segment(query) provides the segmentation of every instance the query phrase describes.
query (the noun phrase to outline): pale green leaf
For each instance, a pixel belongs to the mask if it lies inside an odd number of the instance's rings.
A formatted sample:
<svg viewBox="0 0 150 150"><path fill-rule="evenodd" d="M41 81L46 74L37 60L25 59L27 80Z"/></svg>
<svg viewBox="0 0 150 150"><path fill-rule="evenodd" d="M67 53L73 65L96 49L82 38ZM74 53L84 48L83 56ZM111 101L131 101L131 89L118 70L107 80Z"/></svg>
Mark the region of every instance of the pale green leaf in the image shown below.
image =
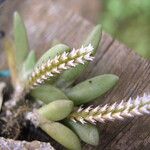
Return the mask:
<svg viewBox="0 0 150 150"><path fill-rule="evenodd" d="M27 79L28 75L32 72L34 67L36 63L36 56L34 51L30 51L26 59L23 64L22 70L21 77L23 80Z"/></svg>
<svg viewBox="0 0 150 150"><path fill-rule="evenodd" d="M65 120L65 124L69 127L79 136L81 140L88 144L96 146L97 144L98 146L99 140L99 134L98 130L95 125L92 125L88 123L86 124L82 124L78 122L74 122L70 120Z"/></svg>
<svg viewBox="0 0 150 150"><path fill-rule="evenodd" d="M102 95L112 88L117 82L119 78L118 77L118 76L111 74L103 74L105 75L100 75L84 81L71 88L69 89L71 90L67 90L66 94L70 100L71 100L77 105L83 104L91 101Z"/></svg>
<svg viewBox="0 0 150 150"><path fill-rule="evenodd" d="M23 21L19 14L16 11L14 14L14 35L15 39L16 53L15 52L16 57L17 67L18 69L22 67L22 65L28 54L29 49L29 45L28 40L26 29Z"/></svg>
<svg viewBox="0 0 150 150"><path fill-rule="evenodd" d="M53 101L60 99L68 99L66 95L60 90L57 88L49 84L45 84L43 85L42 85L32 90L31 89L30 95L34 97L36 99L42 101L46 104L47 104Z"/></svg>
<svg viewBox="0 0 150 150"><path fill-rule="evenodd" d="M65 100L61 99L62 100L57 100L50 103L46 105L45 105L38 109L38 113L42 116L43 116L48 119L52 121L57 121L61 120L65 118L70 114L73 109L73 102L69 100Z"/></svg>
<svg viewBox="0 0 150 150"><path fill-rule="evenodd" d="M55 140L61 144L66 148L72 150L81 150L81 145L79 139L75 133L70 129L62 124L58 122L46 122L42 124L41 123L40 128L44 131Z"/></svg>
<svg viewBox="0 0 150 150"><path fill-rule="evenodd" d="M48 59L52 59L57 55L59 55L66 51L66 52L70 51L70 49L67 45L63 44L58 44L56 45L44 53L41 57L36 64L36 66L34 67L41 66L44 61L45 63Z"/></svg>

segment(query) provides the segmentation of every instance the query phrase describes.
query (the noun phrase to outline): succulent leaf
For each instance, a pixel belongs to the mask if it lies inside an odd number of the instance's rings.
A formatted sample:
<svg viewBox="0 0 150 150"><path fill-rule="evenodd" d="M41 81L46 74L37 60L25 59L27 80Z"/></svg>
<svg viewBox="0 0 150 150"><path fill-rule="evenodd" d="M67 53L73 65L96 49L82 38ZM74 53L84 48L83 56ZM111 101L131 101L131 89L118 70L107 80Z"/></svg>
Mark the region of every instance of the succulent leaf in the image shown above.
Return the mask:
<svg viewBox="0 0 150 150"><path fill-rule="evenodd" d="M67 97L62 91L55 87L49 84L46 84L42 85L36 88L31 90L30 93L30 95L34 97L35 99L40 100L46 104L47 104L53 101L60 99L68 99Z"/></svg>
<svg viewBox="0 0 150 150"><path fill-rule="evenodd" d="M105 75L100 75L84 81L71 88L69 89L71 90L67 90L66 95L67 95L69 99L73 101L75 105L78 105L86 103L91 101L102 95L112 88L117 82L119 78L115 75L111 74L103 74Z"/></svg>
<svg viewBox="0 0 150 150"><path fill-rule="evenodd" d="M43 65L43 62L45 62L49 60L49 59L53 59L56 57L54 56L60 55L65 52L69 52L70 50L70 49L67 45L63 44L58 44L54 46L43 54L41 58L40 58L36 64L35 68L36 67Z"/></svg>
<svg viewBox="0 0 150 150"><path fill-rule="evenodd" d="M100 39L101 41L102 32L102 28L100 24L96 25L98 26L95 26L85 41L83 45L86 46L90 44L91 43L92 44L94 48L93 55L95 54L97 49L99 45Z"/></svg>
<svg viewBox="0 0 150 150"><path fill-rule="evenodd" d="M79 139L75 133L67 127L60 123L56 122L47 122L40 125L40 126L43 131L44 131L55 140L61 144L68 149L73 150L81 150L81 145Z"/></svg>
<svg viewBox="0 0 150 150"><path fill-rule="evenodd" d="M59 78L56 82L55 84L59 87L62 88L67 87L73 83L77 78L86 68L88 64L88 62L84 64L85 65L81 64L77 65L75 68L71 68L71 69L65 71ZM93 56L95 54L99 44L101 38L102 32L101 25L98 25L95 27L94 28L87 38L88 39L84 42L83 46L88 46L90 44L92 45L94 49L92 53Z"/></svg>
<svg viewBox="0 0 150 150"><path fill-rule="evenodd" d="M115 102L114 104L110 105L107 104L103 106L98 106L94 108L91 107L93 106L90 106L86 108L80 108L75 112L73 112L70 116L70 118L71 120L76 122L77 121L81 122L83 124L87 122L89 122L95 124L96 122L100 122L104 123L106 121L122 120L126 117L130 117L139 116L146 114L150 114L150 95L147 95L145 94L141 97L139 97L139 96L135 99L130 98L128 101L122 101L117 103Z"/></svg>
<svg viewBox="0 0 150 150"><path fill-rule="evenodd" d="M18 71L22 66L22 65L26 58L28 54L29 49L29 45L28 41L27 32L23 21L19 14L16 11L14 14L14 35L15 39L16 53L15 51L17 66Z"/></svg>
<svg viewBox="0 0 150 150"><path fill-rule="evenodd" d="M57 100L50 103L49 104L45 105L38 109L38 113L42 116L43 116L48 119L52 121L57 121L61 120L65 118L70 114L73 109L73 102L69 100L65 100L61 99L63 100Z"/></svg>
<svg viewBox="0 0 150 150"><path fill-rule="evenodd" d="M98 145L99 141L99 133L97 128L95 128L97 127L93 125L86 123L88 124L82 124L78 122L76 122L69 120L65 120L65 124L73 130L80 138L80 139L86 143L94 146Z"/></svg>
<svg viewBox="0 0 150 150"><path fill-rule="evenodd" d="M36 59L35 52L34 51L30 51L26 59L23 64L21 76L21 78L25 79L23 80L27 79L28 75L32 72L34 67L36 63Z"/></svg>

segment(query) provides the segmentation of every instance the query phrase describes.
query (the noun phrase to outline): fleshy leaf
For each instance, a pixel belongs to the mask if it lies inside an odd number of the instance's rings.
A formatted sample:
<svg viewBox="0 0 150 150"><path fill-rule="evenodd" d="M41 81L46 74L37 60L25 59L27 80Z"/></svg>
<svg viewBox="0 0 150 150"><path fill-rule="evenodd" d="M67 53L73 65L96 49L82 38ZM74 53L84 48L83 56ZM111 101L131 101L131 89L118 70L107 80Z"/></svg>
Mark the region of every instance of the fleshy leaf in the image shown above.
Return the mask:
<svg viewBox="0 0 150 150"><path fill-rule="evenodd" d="M61 99L63 100L57 100L50 103L49 104L45 105L38 109L38 113L42 116L43 116L48 119L52 121L57 121L61 120L65 118L70 114L73 109L73 102L69 100L65 100Z"/></svg>
<svg viewBox="0 0 150 150"><path fill-rule="evenodd" d="M35 68L36 67L40 66L44 63L42 62L46 62L48 59L52 59L57 55L59 55L66 51L67 52L71 51L70 50L70 49L67 45L63 44L59 44L57 45L56 45L44 53L41 58L40 58L36 64Z"/></svg>
<svg viewBox="0 0 150 150"><path fill-rule="evenodd" d="M45 85L42 85L32 90L31 89L30 95L34 97L34 98L42 101L46 104L47 104L53 101L60 99L68 99L66 95L60 90L57 88L53 86L48 84L43 84Z"/></svg>
<svg viewBox="0 0 150 150"><path fill-rule="evenodd" d="M67 87L73 83L77 78L86 68L89 63L88 62L84 64L85 65L80 64L75 67L65 71L59 78L55 84L57 84L55 85L61 88ZM90 44L93 46L94 50L92 54L94 55L95 54L97 49L99 45L100 39L101 41L101 36L102 32L101 25L98 25L95 27L94 28L87 38L87 40L85 41L83 45L86 46Z"/></svg>
<svg viewBox="0 0 150 150"><path fill-rule="evenodd" d="M55 140L65 147L66 148L72 150L81 150L81 145L79 139L75 133L67 127L62 124L58 122L46 122L42 124L41 123L40 128L44 131Z"/></svg>
<svg viewBox="0 0 150 150"><path fill-rule="evenodd" d="M115 75L111 74L103 74L105 75L100 75L84 81L78 84L66 92L66 94L70 100L72 100L75 104L76 105L83 104L91 101L102 95L112 88L117 82L119 78Z"/></svg>
<svg viewBox="0 0 150 150"><path fill-rule="evenodd" d="M74 122L70 120L65 120L65 124L69 127L79 136L81 140L88 144L95 146L98 145L99 141L99 133L97 128L95 128L97 127L93 125L86 123L88 124L82 124L78 122Z"/></svg>
<svg viewBox="0 0 150 150"><path fill-rule="evenodd" d="M29 49L29 45L28 41L27 32L23 21L19 14L16 11L14 14L14 33L15 41L16 51L15 56L16 54L17 69L19 70L22 66L22 65L26 58L28 54Z"/></svg>
<svg viewBox="0 0 150 150"><path fill-rule="evenodd" d="M28 75L32 72L34 67L36 63L36 59L35 52L34 51L30 51L26 59L23 64L21 77L24 79L27 79Z"/></svg>

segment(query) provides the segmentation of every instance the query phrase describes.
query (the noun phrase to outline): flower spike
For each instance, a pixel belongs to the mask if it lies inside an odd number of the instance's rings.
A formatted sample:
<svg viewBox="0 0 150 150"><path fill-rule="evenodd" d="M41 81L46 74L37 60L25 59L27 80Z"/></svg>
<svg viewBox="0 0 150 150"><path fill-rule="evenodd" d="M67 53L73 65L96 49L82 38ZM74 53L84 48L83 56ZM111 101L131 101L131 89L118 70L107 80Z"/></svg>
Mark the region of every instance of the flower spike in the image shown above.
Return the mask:
<svg viewBox="0 0 150 150"><path fill-rule="evenodd" d="M86 108L80 108L75 112L74 112L68 117L73 121L78 121L82 123L89 122L93 124L95 124L95 122L101 122L103 123L108 120L111 121L118 120L122 120L126 117L130 117L139 116L146 114L150 114L150 95L147 95L145 94L141 97L138 96L135 100L131 98L126 102L122 100L120 103L115 103L111 105L107 105L107 104L102 107L100 106L93 108L90 106L89 106Z"/></svg>
<svg viewBox="0 0 150 150"><path fill-rule="evenodd" d="M68 52L64 52L63 54L55 56L55 58L51 60L50 59L42 64L41 66L35 68L31 75L29 77L29 81L27 86L28 88L32 88L40 84L44 83L44 81L57 74L59 74L63 71L70 68L77 66L79 64L83 64L87 61L92 61L94 57L91 56L92 53L94 48L93 48L91 44L90 43L87 47L83 47L83 45L81 48L76 50L74 48L69 54Z"/></svg>

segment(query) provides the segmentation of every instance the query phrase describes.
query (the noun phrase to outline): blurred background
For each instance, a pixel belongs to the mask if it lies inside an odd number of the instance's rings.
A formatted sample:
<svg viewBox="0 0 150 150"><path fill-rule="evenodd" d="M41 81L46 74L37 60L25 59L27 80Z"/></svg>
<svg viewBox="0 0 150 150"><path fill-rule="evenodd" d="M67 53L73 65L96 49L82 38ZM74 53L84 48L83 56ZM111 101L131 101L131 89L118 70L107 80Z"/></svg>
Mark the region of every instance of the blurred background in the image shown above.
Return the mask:
<svg viewBox="0 0 150 150"><path fill-rule="evenodd" d="M133 49L141 55L145 57L150 58L150 50L149 46L150 40L150 0L91 0L76 0L76 3L78 3L78 7L74 9L79 9L79 11L84 17L88 19L94 23L101 23L103 26L104 30L111 34L113 37L124 43L129 47ZM71 3L74 1L72 0L69 2Z"/></svg>
<svg viewBox="0 0 150 150"><path fill-rule="evenodd" d="M148 58L150 57L150 50L149 46L150 40L150 0L93 0L91 4L91 1L88 1L88 5L89 9L85 7L87 3L86 1L82 2L81 14L82 13L87 18L94 22L100 22L103 26L104 29L114 37L121 41L133 49L141 55Z"/></svg>
<svg viewBox="0 0 150 150"><path fill-rule="evenodd" d="M78 13L89 21L93 23L94 24L100 23L102 24L105 31L109 33L115 38L124 43L129 47L135 50L137 53L146 58L150 58L150 50L149 46L150 40L150 0L91 0L55 0L56 3L60 3L64 5L65 3L66 7L66 8L70 8L77 13ZM12 5L17 5L17 0L11 1L13 0L0 0L0 16L1 18L2 14L8 13L7 10L3 10L3 5L6 1L10 3L10 7ZM2 28L7 26L5 23L5 15L3 15L4 17L0 19L0 39L3 35L4 37L4 31L3 33Z"/></svg>
<svg viewBox="0 0 150 150"><path fill-rule="evenodd" d="M150 57L150 50L149 46L150 40L150 0L103 0L103 9L101 14L100 15L100 19L103 25L104 29L116 38L124 43L133 49L141 55L145 57Z"/></svg>

